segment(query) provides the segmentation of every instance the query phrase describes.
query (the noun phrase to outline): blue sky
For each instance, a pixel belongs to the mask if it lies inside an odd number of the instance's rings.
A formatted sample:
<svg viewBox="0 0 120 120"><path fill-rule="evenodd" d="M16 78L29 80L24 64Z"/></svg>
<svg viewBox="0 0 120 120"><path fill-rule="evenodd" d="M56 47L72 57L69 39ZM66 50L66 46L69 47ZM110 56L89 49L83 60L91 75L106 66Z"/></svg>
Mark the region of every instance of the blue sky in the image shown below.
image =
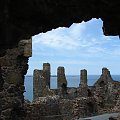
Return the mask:
<svg viewBox="0 0 120 120"><path fill-rule="evenodd" d="M42 69L42 67L43 63L47 62L51 64L51 73L53 74L57 74L57 67L59 66L63 66L65 67L66 75L79 75L81 69L87 69L89 75L92 74L96 74L100 75L101 74L101 70L103 67L107 67L111 72L111 74L120 74L120 63L119 65L120 59L120 41L118 36L104 36L103 34L102 27L102 23L101 19L93 19L87 22L77 23L73 23L69 28L61 27L52 30L45 33L41 33L32 37L32 42L33 40L32 47L33 51L32 52L32 56L29 60L29 66L28 75L32 75L34 69Z"/></svg>

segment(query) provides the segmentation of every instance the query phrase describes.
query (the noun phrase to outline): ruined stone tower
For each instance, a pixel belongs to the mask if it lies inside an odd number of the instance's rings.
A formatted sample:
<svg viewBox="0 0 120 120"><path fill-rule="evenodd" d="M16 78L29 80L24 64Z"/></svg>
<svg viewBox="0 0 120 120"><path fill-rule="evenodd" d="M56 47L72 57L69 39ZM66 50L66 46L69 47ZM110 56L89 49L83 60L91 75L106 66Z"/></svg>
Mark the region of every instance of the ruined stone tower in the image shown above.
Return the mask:
<svg viewBox="0 0 120 120"><path fill-rule="evenodd" d="M37 98L42 96L42 85L43 83L42 82L44 79L42 75L42 72L44 71L35 69L33 75L33 100L35 100Z"/></svg>
<svg viewBox="0 0 120 120"><path fill-rule="evenodd" d="M57 72L57 86L59 90L59 95L62 97L66 97L67 93L67 82L65 74L65 70L64 67L58 67Z"/></svg>
<svg viewBox="0 0 120 120"><path fill-rule="evenodd" d="M46 81L46 85L50 88L50 78L51 74L50 69L50 64L48 63L43 63L43 71L45 71L46 76L45 74Z"/></svg>
<svg viewBox="0 0 120 120"><path fill-rule="evenodd" d="M111 76L110 72L107 68L103 67L105 68L102 68L102 74L95 84L94 85L94 86L99 87L105 86L105 85L109 86L110 85L109 82L110 84L113 80Z"/></svg>
<svg viewBox="0 0 120 120"><path fill-rule="evenodd" d="M109 71L108 70L108 69L104 67L103 69L102 67L102 73L103 75L107 75Z"/></svg>
<svg viewBox="0 0 120 120"><path fill-rule="evenodd" d="M58 67L57 72L57 87L59 88L63 86L63 85L67 86L67 82L65 74L65 70L64 67Z"/></svg>
<svg viewBox="0 0 120 120"><path fill-rule="evenodd" d="M43 70L39 70L35 69L33 75L33 100L34 100L39 97L43 97L47 95L48 93L47 92L50 87L50 64L48 63L43 63Z"/></svg>
<svg viewBox="0 0 120 120"><path fill-rule="evenodd" d="M87 71L88 70L84 69L80 71L80 83L79 87L80 85L79 92L79 96L84 97L86 97L88 95L88 91L86 90L88 90L87 81Z"/></svg>
<svg viewBox="0 0 120 120"><path fill-rule="evenodd" d="M107 68L103 67L105 68L102 68L102 76L101 74L102 79L107 79L109 81L113 80L111 76L110 72Z"/></svg>
<svg viewBox="0 0 120 120"><path fill-rule="evenodd" d="M87 70L84 69L80 71L80 87L86 87L87 85Z"/></svg>

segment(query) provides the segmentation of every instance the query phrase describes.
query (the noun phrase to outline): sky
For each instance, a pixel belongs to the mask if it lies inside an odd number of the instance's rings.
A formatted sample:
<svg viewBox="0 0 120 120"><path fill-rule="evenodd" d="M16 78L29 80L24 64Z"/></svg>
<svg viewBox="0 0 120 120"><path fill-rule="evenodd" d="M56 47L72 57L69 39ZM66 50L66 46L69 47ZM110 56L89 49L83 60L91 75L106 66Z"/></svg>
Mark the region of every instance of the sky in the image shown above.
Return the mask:
<svg viewBox="0 0 120 120"><path fill-rule="evenodd" d="M56 76L57 72L57 68L60 66L64 66L66 75L79 75L81 69L87 69L88 75L100 75L103 67L107 67L111 72L111 74L119 75L120 73L120 40L118 36L104 36L103 33L102 28L102 24L103 24L101 19L93 19L87 22L77 23L73 23L69 28L61 27L52 30L45 33L41 33L32 37L32 56L29 60L29 68L27 74L28 75L32 75L34 69L42 69L42 68L43 63L50 63L51 67L51 74Z"/></svg>

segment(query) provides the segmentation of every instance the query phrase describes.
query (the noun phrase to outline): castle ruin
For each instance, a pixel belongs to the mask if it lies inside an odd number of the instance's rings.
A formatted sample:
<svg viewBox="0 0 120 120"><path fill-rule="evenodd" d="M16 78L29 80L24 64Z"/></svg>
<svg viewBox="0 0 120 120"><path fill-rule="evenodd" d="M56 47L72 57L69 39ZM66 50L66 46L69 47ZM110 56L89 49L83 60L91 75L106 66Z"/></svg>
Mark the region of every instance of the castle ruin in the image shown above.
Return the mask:
<svg viewBox="0 0 120 120"><path fill-rule="evenodd" d="M110 71L106 68L102 68L102 73L100 77L95 83L93 86L88 86L87 81L87 70L85 69L80 70L80 82L79 87L75 88L76 87L67 87L67 80L65 75L65 71L64 67L58 67L57 72L57 89L52 89L48 86L50 86L50 64L48 63L44 63L43 66L43 70L34 70L34 79L33 83L34 91L33 104L31 104L31 109L32 107L30 114L28 114L28 119L31 115L31 119L34 115L33 109L34 110L35 108L38 114L36 119L49 120L62 120L64 119L69 120L72 118L78 118L83 117L96 115L111 112L115 112L119 111L118 106L120 96L119 91L120 86L120 82L113 80L110 74ZM41 106L44 109L40 110ZM49 111L47 112L43 111L45 110ZM47 119L46 116L50 116ZM28 120L27 117L26 120Z"/></svg>
<svg viewBox="0 0 120 120"><path fill-rule="evenodd" d="M33 83L33 100L37 99L35 98L43 97L49 94L48 89L50 89L50 64L48 63L43 63L43 70L41 70L35 69L33 73L33 80L34 78Z"/></svg>

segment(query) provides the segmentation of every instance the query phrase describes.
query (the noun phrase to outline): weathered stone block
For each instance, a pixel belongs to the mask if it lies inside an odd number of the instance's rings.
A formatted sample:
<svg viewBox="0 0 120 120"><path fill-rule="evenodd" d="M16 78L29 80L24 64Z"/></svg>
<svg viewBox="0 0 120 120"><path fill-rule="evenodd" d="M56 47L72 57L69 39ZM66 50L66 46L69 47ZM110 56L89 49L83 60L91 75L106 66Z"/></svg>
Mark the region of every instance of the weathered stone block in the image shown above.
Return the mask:
<svg viewBox="0 0 120 120"><path fill-rule="evenodd" d="M22 55L26 57L31 57L32 55L32 39L27 39L29 40L21 40L19 43L19 50L20 54L24 54Z"/></svg>
<svg viewBox="0 0 120 120"><path fill-rule="evenodd" d="M10 84L14 84L17 85L21 83L23 84L23 81L21 73L17 72L12 71L14 72L9 72L6 77L6 82Z"/></svg>

